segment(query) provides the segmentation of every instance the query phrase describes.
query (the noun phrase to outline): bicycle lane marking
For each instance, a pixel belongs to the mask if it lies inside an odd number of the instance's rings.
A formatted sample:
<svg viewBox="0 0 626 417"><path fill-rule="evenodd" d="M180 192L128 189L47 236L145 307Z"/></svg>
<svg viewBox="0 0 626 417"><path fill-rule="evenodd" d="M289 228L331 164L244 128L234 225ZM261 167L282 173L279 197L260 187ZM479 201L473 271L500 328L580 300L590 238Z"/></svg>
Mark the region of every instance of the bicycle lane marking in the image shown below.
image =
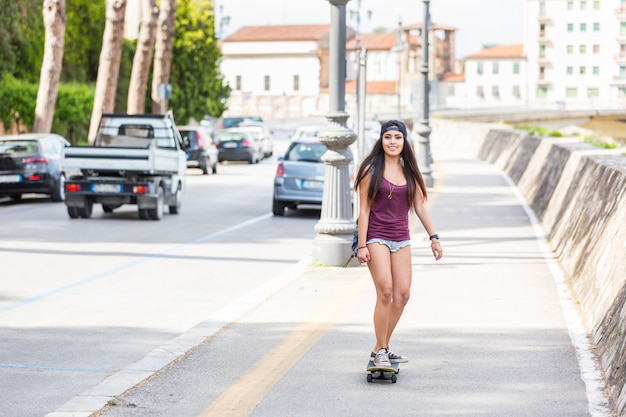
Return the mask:
<svg viewBox="0 0 626 417"><path fill-rule="evenodd" d="M346 287L314 314L310 320L301 324L289 334L277 345L262 358L258 361L237 381L222 393L204 410L196 417L209 417L213 416L228 417L247 417L292 367L316 344L324 337L337 322L344 310L359 299L370 284L369 273L363 272L357 281ZM271 373L262 371L268 368L272 369Z"/></svg>
<svg viewBox="0 0 626 417"><path fill-rule="evenodd" d="M0 308L0 314L8 312L50 297L63 293L67 291L81 286L113 275L122 271L127 270L150 261L178 251L184 248L225 234L251 225L271 217L272 213L267 214L257 217L236 225L194 239L174 246L161 252L145 256L136 260L117 267L91 276L63 286L48 291L19 301Z"/></svg>

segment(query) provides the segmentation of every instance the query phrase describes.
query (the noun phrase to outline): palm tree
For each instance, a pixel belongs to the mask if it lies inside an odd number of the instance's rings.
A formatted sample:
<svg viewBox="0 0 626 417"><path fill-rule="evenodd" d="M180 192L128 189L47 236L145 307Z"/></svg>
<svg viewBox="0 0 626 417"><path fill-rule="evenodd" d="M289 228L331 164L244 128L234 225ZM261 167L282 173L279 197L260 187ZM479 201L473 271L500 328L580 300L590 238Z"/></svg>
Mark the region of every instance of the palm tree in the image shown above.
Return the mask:
<svg viewBox="0 0 626 417"><path fill-rule="evenodd" d="M141 0L141 13L142 19L137 42L137 48L134 57L131 75L128 95L127 112L130 114L144 114L145 99L151 63L154 49L157 20L159 14L159 10L156 6L156 0Z"/></svg>
<svg viewBox="0 0 626 417"><path fill-rule="evenodd" d="M93 109L88 137L90 144L94 141L102 113L113 112L114 108L123 45L124 33L124 25L126 6L126 0L106 0L106 21L99 63Z"/></svg>
<svg viewBox="0 0 626 417"><path fill-rule="evenodd" d="M63 59L66 22L65 0L44 0L43 5L43 15L45 31L45 39L43 60L40 75L40 79L33 125L33 131L41 133L50 133L54 115Z"/></svg>
<svg viewBox="0 0 626 417"><path fill-rule="evenodd" d="M159 99L158 88L159 84L168 84L170 79L171 62L175 29L176 0L161 0L156 39L153 76L151 96L152 98L152 113L161 113L163 109L167 108L165 99Z"/></svg>

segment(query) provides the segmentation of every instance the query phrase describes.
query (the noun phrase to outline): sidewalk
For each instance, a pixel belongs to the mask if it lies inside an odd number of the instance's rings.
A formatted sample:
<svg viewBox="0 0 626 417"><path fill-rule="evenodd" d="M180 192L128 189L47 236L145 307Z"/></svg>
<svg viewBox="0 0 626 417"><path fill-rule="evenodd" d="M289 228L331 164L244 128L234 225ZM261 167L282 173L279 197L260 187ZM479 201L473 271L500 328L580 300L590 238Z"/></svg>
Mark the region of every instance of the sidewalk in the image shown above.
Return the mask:
<svg viewBox="0 0 626 417"><path fill-rule="evenodd" d="M492 166L475 160L450 158L433 165L437 184L431 195L431 214L443 244L444 259L434 262L425 234L418 226L413 235L413 279L412 296L392 340L392 349L412 359L403 365L396 384L366 381L365 365L374 341L371 320L375 296L367 267L329 268L308 266L289 279L275 294L230 324L213 318L205 323L204 329L214 328L213 335L180 359L116 400L117 404L102 411L99 416L193 417L200 416L299 416L357 416L381 413L391 416L561 417L610 416L588 351L580 332L573 302L553 274L553 269L528 214L504 178Z"/></svg>

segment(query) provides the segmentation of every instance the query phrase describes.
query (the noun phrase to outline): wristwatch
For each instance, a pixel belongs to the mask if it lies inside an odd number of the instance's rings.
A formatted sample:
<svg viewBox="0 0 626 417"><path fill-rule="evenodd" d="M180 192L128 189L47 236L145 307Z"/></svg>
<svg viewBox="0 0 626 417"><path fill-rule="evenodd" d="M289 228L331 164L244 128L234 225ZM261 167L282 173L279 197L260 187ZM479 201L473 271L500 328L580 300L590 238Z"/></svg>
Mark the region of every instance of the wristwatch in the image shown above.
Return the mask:
<svg viewBox="0 0 626 417"><path fill-rule="evenodd" d="M434 234L429 237L429 238L432 242L432 239L440 239L440 238L438 234Z"/></svg>

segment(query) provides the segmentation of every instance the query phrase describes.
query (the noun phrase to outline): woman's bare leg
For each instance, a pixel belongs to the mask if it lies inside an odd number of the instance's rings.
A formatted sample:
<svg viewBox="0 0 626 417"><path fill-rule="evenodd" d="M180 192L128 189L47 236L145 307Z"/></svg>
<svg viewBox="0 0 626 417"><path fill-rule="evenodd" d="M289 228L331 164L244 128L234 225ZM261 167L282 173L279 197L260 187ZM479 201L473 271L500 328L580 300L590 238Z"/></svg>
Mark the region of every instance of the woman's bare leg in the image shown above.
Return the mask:
<svg viewBox="0 0 626 417"><path fill-rule="evenodd" d="M390 332L389 325L392 321L393 281L391 263L391 254L387 246L379 243L368 244L368 249L371 255L371 259L368 265L376 290L376 302L374 310L374 327L376 338L376 345L373 351L377 352L379 349L388 347L388 340Z"/></svg>

